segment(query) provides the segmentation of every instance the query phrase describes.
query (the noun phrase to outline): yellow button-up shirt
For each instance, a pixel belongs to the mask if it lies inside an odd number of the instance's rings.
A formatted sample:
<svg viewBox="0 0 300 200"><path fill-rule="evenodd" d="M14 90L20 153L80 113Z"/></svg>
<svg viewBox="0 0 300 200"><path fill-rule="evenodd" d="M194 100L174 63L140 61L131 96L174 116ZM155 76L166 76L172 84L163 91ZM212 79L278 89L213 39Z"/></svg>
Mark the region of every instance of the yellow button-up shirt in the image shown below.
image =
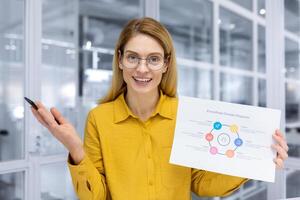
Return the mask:
<svg viewBox="0 0 300 200"><path fill-rule="evenodd" d="M224 196L229 194L238 188L246 179L200 170L174 165L169 163L169 158L173 140L178 102L178 98L172 98L165 95L161 92L159 101L155 111L147 121L143 122L130 111L122 94L114 101L98 105L98 106L90 111L87 118L85 130L84 143L85 156L79 165L72 165L69 159L68 164L76 193L81 200L108 200L106 199L118 200L191 200L191 191L202 196Z"/></svg>

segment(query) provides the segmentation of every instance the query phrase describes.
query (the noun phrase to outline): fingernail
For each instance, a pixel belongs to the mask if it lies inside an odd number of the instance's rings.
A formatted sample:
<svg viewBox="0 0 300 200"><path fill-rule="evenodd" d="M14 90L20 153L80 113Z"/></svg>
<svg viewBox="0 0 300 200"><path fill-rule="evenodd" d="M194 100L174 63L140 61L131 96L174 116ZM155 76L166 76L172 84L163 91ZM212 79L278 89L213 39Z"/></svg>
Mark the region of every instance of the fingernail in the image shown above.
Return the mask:
<svg viewBox="0 0 300 200"><path fill-rule="evenodd" d="M275 132L279 135L281 133L279 129Z"/></svg>

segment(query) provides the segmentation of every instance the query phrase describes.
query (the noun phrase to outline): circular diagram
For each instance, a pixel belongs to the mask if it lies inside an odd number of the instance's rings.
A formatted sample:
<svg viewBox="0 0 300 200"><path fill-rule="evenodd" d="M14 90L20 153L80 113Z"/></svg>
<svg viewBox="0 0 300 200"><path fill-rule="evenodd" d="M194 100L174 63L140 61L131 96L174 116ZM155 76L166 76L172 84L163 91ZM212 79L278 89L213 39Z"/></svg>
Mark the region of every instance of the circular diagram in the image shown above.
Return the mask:
<svg viewBox="0 0 300 200"><path fill-rule="evenodd" d="M213 155L214 155L218 154L226 156L229 158L233 158L235 154L236 149L241 146L242 146L243 142L243 141L240 137L238 132L239 128L237 125L233 124L232 125L222 124L223 123L217 121L213 123L213 127L212 130L205 135L205 139L209 142L209 147L210 145L209 152Z"/></svg>
<svg viewBox="0 0 300 200"><path fill-rule="evenodd" d="M217 138L218 143L222 146L226 146L230 144L230 136L229 135L225 133L221 133Z"/></svg>

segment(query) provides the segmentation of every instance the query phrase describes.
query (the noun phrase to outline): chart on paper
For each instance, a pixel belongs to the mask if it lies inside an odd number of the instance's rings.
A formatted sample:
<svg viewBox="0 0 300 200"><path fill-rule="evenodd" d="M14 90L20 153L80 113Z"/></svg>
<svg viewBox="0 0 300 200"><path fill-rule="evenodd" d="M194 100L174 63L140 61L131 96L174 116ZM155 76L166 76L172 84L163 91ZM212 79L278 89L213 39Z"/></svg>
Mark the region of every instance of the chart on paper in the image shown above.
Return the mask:
<svg viewBox="0 0 300 200"><path fill-rule="evenodd" d="M179 97L176 125L170 163L195 168L236 176L265 181L274 182L275 174L275 165L273 161L276 153L270 148L273 142L272 137L273 132L280 126L280 111L273 109L229 103L217 101L205 100L188 97Z"/></svg>

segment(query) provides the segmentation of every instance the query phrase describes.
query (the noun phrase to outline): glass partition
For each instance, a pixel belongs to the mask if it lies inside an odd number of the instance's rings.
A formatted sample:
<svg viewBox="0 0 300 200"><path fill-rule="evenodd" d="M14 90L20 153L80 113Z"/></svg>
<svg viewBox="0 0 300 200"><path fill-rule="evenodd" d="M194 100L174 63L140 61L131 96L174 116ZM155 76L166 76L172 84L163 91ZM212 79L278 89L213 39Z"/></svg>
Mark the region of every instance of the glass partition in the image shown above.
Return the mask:
<svg viewBox="0 0 300 200"><path fill-rule="evenodd" d="M41 169L41 177L40 181L41 185L41 200L75 200L79 199L77 198L73 187L72 182L69 171L65 162L61 163L55 163L47 165L42 166Z"/></svg>
<svg viewBox="0 0 300 200"><path fill-rule="evenodd" d="M206 0L200 1L187 1L189 2L178 0L165 0L160 2L160 21L165 25L172 36L173 40L176 50L176 56L178 57L201 61L206 62L212 62L213 55L212 44L213 46L212 40L213 34L212 27L212 3Z"/></svg>
<svg viewBox="0 0 300 200"><path fill-rule="evenodd" d="M76 105L76 92L78 72L76 57L76 46L75 33L77 26L77 20L76 20L78 12L76 9L76 1L70 0L43 0L42 7L42 48L41 93L41 100L48 108L53 107L57 107L64 117L65 117L76 126L76 115L75 111ZM42 155L58 154L66 151L60 143L51 135L47 129L41 128L42 135L40 140L41 146L39 150Z"/></svg>
<svg viewBox="0 0 300 200"><path fill-rule="evenodd" d="M24 200L25 198L25 189L24 172L14 172L16 173L0 174L0 199L3 200Z"/></svg>
<svg viewBox="0 0 300 200"><path fill-rule="evenodd" d="M252 33L252 22L249 20L230 11L226 9L221 7L220 10L220 19L219 23L220 33L220 64L224 66L246 70L253 70L253 61L252 57L253 53L253 48L252 42L253 38Z"/></svg>
<svg viewBox="0 0 300 200"><path fill-rule="evenodd" d="M4 0L0 2L0 162L24 158L24 103L23 99L24 93L24 77L25 73L24 62L24 11L25 8L24 1L12 0Z"/></svg>

